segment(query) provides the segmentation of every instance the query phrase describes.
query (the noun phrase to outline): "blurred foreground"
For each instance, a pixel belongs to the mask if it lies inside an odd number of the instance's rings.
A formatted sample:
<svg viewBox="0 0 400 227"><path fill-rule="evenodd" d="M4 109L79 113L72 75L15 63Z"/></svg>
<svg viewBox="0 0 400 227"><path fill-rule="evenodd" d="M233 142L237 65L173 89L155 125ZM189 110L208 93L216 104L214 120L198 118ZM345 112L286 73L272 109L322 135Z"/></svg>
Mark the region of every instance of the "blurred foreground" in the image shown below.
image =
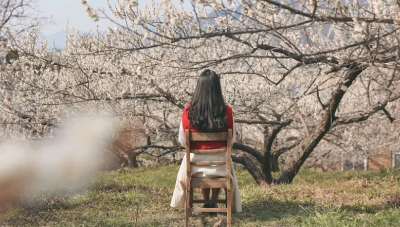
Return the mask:
<svg viewBox="0 0 400 227"><path fill-rule="evenodd" d="M58 192L75 190L85 187L98 173L102 165L104 165L103 154L108 147L112 145L112 140L115 129L113 122L99 118L80 118L70 119L58 128L54 133L54 137L47 140L21 143L6 143L0 144L0 210L11 206L15 204L21 204L28 203L30 199L36 195L45 194L53 190L57 190ZM37 201L30 201L34 203Z"/></svg>
<svg viewBox="0 0 400 227"><path fill-rule="evenodd" d="M248 227L261 226L358 226L399 226L400 220L400 213L396 206L400 205L400 199L394 195L400 192L400 170L385 170L378 172L327 172L301 171L292 185L262 186L255 184L251 176L244 169L236 168L245 212L239 214L233 213L233 226L244 226ZM55 194L39 196L35 204L20 206L6 213L2 225L11 226L158 226L182 226L184 214L182 210L170 209L169 204L178 167L177 165L159 167L132 169L122 169L115 171L105 172L83 191L74 194L59 196ZM211 217L207 215L196 214L193 218L193 226L224 226L224 216Z"/></svg>

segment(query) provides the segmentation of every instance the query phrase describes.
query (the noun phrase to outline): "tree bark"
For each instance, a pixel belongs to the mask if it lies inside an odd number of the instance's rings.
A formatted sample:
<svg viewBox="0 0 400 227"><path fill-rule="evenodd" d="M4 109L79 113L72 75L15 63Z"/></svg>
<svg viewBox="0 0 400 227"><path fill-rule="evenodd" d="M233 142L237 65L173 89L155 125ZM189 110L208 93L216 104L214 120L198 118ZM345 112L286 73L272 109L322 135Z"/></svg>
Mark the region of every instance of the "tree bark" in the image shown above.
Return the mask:
<svg viewBox="0 0 400 227"><path fill-rule="evenodd" d="M273 144L277 136L281 130L292 122L292 120L288 120L285 124L280 124L282 125L273 128L271 132L270 132L268 127L265 127L264 148L265 153L264 154L264 159L262 165L262 169L267 183L269 184L273 183L272 168L271 162L272 158L272 152L271 152Z"/></svg>
<svg viewBox="0 0 400 227"><path fill-rule="evenodd" d="M139 167L137 160L137 156L139 156L134 152L128 152L129 163L128 164L130 167L137 168Z"/></svg>
<svg viewBox="0 0 400 227"><path fill-rule="evenodd" d="M266 126L265 130L264 139L264 151L265 151L264 155L264 159L262 163L262 169L266 182L266 183L271 184L273 180L271 169L271 165L270 161L271 157L271 149L274 138L272 138L274 133L275 129L273 131L270 136L269 134L269 130Z"/></svg>
<svg viewBox="0 0 400 227"><path fill-rule="evenodd" d="M245 152L250 154L256 158L259 163L262 163L263 161L263 157L262 153L255 149L249 146L242 144L238 143L234 143L232 148L235 149L245 151Z"/></svg>
<svg viewBox="0 0 400 227"><path fill-rule="evenodd" d="M131 160L132 166L135 168L139 168L139 166L137 160L137 155L134 155Z"/></svg>
<svg viewBox="0 0 400 227"><path fill-rule="evenodd" d="M278 172L280 170L279 166L279 162L278 160L279 156L274 153L272 154L271 155L270 159L271 171L274 172Z"/></svg>
<svg viewBox="0 0 400 227"><path fill-rule="evenodd" d="M259 169L251 160L248 156L244 155L240 156L240 157L232 155L231 154L232 161L238 163L242 164L245 168L252 176L256 182L258 184L259 184L264 181L264 178L262 173Z"/></svg>

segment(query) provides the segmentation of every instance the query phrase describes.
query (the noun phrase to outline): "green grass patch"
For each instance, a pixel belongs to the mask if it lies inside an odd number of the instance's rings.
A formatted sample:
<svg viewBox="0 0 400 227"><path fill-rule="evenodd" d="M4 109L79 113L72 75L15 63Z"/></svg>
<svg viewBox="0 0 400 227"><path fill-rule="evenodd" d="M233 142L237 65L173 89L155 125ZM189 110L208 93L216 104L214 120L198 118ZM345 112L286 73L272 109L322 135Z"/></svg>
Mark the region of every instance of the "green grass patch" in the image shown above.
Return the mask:
<svg viewBox="0 0 400 227"><path fill-rule="evenodd" d="M233 212L233 226L328 226L398 226L400 222L399 210L393 206L387 204L388 198L395 193L400 193L400 170L384 170L376 172L318 172L302 170L291 185L257 185L245 170L237 167L236 172L238 178L243 206L243 213L237 213ZM169 206L179 166L172 165L159 167L132 169L123 169L103 173L87 188L76 193L43 195L33 199L32 203L22 204L2 215L1 226L152 226L183 226L184 210L173 209ZM190 222L195 226L212 226L222 221L220 226L224 226L225 216L221 215L214 217L196 213Z"/></svg>

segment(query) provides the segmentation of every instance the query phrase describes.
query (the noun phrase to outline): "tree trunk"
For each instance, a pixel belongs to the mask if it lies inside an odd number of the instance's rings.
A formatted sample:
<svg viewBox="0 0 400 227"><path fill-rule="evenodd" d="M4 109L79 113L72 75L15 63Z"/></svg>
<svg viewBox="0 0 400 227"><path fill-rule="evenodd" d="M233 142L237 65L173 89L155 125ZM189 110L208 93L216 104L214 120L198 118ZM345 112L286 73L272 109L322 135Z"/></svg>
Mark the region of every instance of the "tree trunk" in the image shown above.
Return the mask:
<svg viewBox="0 0 400 227"><path fill-rule="evenodd" d="M244 155L240 156L240 157L232 155L231 154L232 161L238 163L242 164L245 168L252 176L256 182L258 184L259 184L264 181L264 178L262 173L259 169L251 160L248 156Z"/></svg>
<svg viewBox="0 0 400 227"><path fill-rule="evenodd" d="M271 171L274 172L278 172L280 171L279 164L279 156L275 154L272 154L270 158Z"/></svg>
<svg viewBox="0 0 400 227"><path fill-rule="evenodd" d="M273 180L271 169L271 161L270 163L271 155L271 149L274 138L271 138L271 136L269 134L268 128L265 128L266 132L264 134L264 151L265 151L264 155L264 159L262 163L262 169L265 179L266 183L270 184L274 181Z"/></svg>
<svg viewBox="0 0 400 227"><path fill-rule="evenodd" d="M335 90L332 94L329 101L329 105L326 109L324 117L322 121L315 131L306 138L297 148L297 153L301 155L299 159L291 164L288 165L279 177L274 183L281 184L286 184L291 183L301 167L312 152L326 134L331 128L333 123L336 119L335 114L338 107L346 91L350 87L357 77L363 70L359 65L355 63L351 63L348 70L347 74L343 80L344 82L338 84Z"/></svg>
<svg viewBox="0 0 400 227"><path fill-rule="evenodd" d="M342 83L338 84L335 90L332 94L329 100L329 105L326 109L324 117L322 121L315 131L307 138L300 143L300 146L297 147L297 153L301 155L299 159L291 164L286 168L275 182L279 184L287 184L291 183L303 164L314 150L317 145L331 128L333 123L336 119L335 115L336 111L339 106L340 102L347 90L364 69L356 63L350 63L349 70Z"/></svg>
<svg viewBox="0 0 400 227"><path fill-rule="evenodd" d="M137 155L136 154L132 157L131 162L133 167L135 168L139 168L139 166L137 160Z"/></svg>
<svg viewBox="0 0 400 227"><path fill-rule="evenodd" d="M240 156L240 157L232 155L232 161L242 164L246 169L253 177L258 184L259 184L264 181L265 181L265 176L262 171L258 168L248 156L244 155ZM234 143L232 148L235 149L240 150L252 155L257 161L261 166L265 157L257 150L249 146L242 144L238 143Z"/></svg>
<svg viewBox="0 0 400 227"><path fill-rule="evenodd" d="M265 127L264 138L264 151L265 151L264 155L264 159L262 163L262 167L266 182L269 184L273 183L272 169L272 165L271 161L273 156L272 152L271 152L273 144L279 132L286 126L292 122L291 120L286 122L286 123L279 126L273 128L271 132L268 127Z"/></svg>
<svg viewBox="0 0 400 227"><path fill-rule="evenodd" d="M274 180L274 183L277 184L287 184L291 183L296 175L296 173L295 173L290 169L286 169L288 170L284 170L281 174L278 179Z"/></svg>
<svg viewBox="0 0 400 227"><path fill-rule="evenodd" d="M133 152L127 152L129 161L128 166L135 168L138 168L139 166L137 160L137 155L136 153L132 151Z"/></svg>

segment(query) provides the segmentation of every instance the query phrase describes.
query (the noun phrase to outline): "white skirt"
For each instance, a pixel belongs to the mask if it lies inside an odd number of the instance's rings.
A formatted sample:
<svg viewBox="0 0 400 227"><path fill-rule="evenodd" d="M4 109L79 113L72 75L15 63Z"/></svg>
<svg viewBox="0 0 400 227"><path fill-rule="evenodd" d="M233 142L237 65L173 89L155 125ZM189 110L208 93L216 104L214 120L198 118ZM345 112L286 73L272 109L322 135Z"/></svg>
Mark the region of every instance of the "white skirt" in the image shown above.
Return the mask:
<svg viewBox="0 0 400 227"><path fill-rule="evenodd" d="M186 171L187 166L186 163L186 154L185 154L178 173L174 191L170 206L177 208L185 208L186 189L182 185L186 185L187 176ZM226 176L226 165L219 166L192 166L192 170L191 172L193 177L222 177ZM236 176L233 164L231 159L230 163L231 167L231 184L232 206L236 207L236 212L242 212L242 207L240 195ZM210 154L195 154L191 153L190 158L191 162L214 161L226 161L226 153Z"/></svg>

